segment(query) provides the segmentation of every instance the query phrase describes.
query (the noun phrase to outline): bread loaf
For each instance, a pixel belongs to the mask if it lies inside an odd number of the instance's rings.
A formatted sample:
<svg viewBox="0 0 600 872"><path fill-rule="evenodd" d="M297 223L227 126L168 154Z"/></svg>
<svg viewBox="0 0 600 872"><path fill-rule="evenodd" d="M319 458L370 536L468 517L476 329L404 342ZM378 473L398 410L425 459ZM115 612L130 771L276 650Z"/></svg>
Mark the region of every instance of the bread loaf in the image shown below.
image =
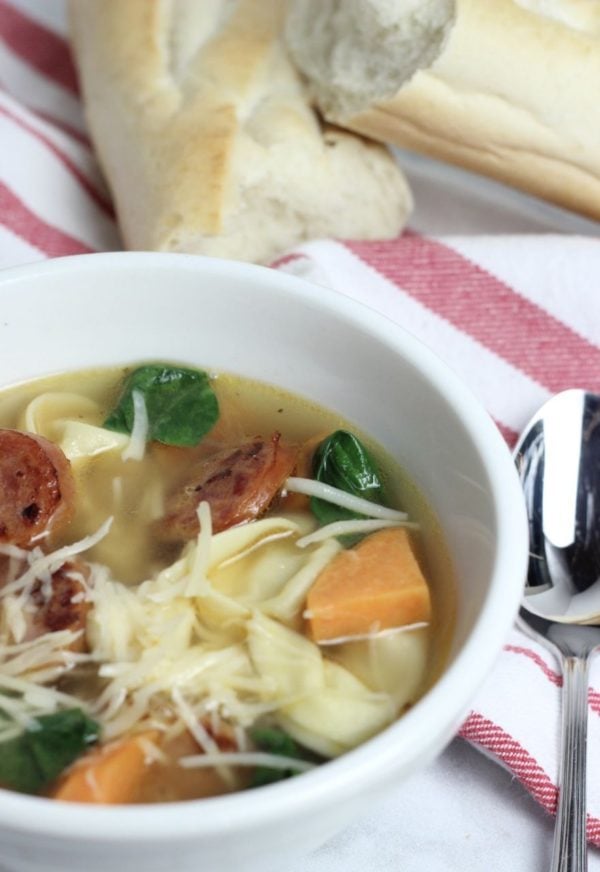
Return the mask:
<svg viewBox="0 0 600 872"><path fill-rule="evenodd" d="M404 224L412 201L405 179L386 148L322 123L309 103L304 86L285 49L282 36L285 9L282 0L112 0L71 0L69 8L71 33L91 135L114 198L124 242L128 248L190 252L265 263L308 237L379 238L396 236Z"/></svg>
<svg viewBox="0 0 600 872"><path fill-rule="evenodd" d="M600 0L458 0L451 4L441 0L343 0L292 0L286 31L290 52L309 80L315 98L328 119L365 135L474 170L597 220L600 214ZM367 54L365 33L379 28L383 35ZM362 40L356 38L358 8L363 11ZM407 63L405 47L412 37L417 45ZM314 38L314 15L320 15L320 36Z"/></svg>

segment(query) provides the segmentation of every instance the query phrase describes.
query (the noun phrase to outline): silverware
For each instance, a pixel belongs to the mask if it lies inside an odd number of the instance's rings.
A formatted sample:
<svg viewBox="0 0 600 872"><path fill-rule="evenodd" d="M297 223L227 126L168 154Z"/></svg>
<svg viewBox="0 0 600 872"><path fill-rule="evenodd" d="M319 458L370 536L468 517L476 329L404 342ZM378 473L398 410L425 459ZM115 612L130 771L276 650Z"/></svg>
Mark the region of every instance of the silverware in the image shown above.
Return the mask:
<svg viewBox="0 0 600 872"><path fill-rule="evenodd" d="M562 733L560 755L559 796L551 868L551 872L585 872L587 867L586 818L586 761L588 678L589 658L600 643L600 397L581 390L569 390L557 395L547 402L527 425L516 446L514 456L524 492L529 522L530 552L528 576L518 621L523 630L552 648L561 662L563 677Z"/></svg>

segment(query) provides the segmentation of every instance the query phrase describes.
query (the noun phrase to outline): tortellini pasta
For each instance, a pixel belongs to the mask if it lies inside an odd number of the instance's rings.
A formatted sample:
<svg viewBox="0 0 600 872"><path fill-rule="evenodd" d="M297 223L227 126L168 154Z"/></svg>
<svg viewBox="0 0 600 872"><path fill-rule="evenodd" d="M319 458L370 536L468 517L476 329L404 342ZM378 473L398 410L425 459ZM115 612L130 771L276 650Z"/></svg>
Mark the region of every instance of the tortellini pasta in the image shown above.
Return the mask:
<svg viewBox="0 0 600 872"><path fill-rule="evenodd" d="M292 517L272 517L230 529L190 544L180 559L134 589L104 577L96 585L89 631L96 656L107 663L102 674L132 694L145 688L177 686L194 697L209 692L214 699L225 693L228 707L238 705L242 714L249 696L255 704L263 704L291 735L318 754L335 757L381 730L415 697L424 675L427 659L427 630L400 632L337 646L331 650L321 648L293 626L293 618L321 567L342 546L330 539L312 549L297 549L295 541L307 532L307 523Z"/></svg>
<svg viewBox="0 0 600 872"><path fill-rule="evenodd" d="M108 430L100 426L102 417L100 406L92 400L82 395L68 392L46 392L39 395L27 405L19 423L21 429L40 435L57 443L71 462L92 457L111 451L123 451L130 441L128 436Z"/></svg>

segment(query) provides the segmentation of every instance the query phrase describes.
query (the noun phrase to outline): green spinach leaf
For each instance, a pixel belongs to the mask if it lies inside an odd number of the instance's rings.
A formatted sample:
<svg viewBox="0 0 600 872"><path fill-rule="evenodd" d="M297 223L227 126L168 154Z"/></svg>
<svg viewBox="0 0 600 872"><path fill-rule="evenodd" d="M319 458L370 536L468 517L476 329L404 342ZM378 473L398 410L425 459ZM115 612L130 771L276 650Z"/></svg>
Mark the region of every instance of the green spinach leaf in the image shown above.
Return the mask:
<svg viewBox="0 0 600 872"><path fill-rule="evenodd" d="M382 504L384 500L384 490L380 475L375 462L366 449L355 435L345 430L337 430L322 442L315 453L313 460L313 477L319 481L361 498ZM311 510L320 523L324 525L336 521L363 518L363 515L313 496L310 501Z"/></svg>
<svg viewBox="0 0 600 872"><path fill-rule="evenodd" d="M132 371L125 380L122 392L116 407L107 417L103 426L108 429L124 433L131 433L134 425L134 414L133 391L139 391L144 399L148 420L148 441L155 440L166 444L188 447L197 445L201 438L212 429L219 416L218 400L211 386L208 374L204 371L158 363L145 365Z"/></svg>
<svg viewBox="0 0 600 872"><path fill-rule="evenodd" d="M273 754L301 760L306 759L296 743L289 735L282 730L275 727L257 727L250 730L250 738L260 750ZM292 768L286 769L277 769L264 766L257 766L251 780L251 787L256 787L280 781L296 775L299 771Z"/></svg>
<svg viewBox="0 0 600 872"><path fill-rule="evenodd" d="M73 762L91 745L98 741L99 733L99 725L79 709L68 709L38 718L18 736L0 744L0 784L12 789L29 793L36 793L52 781L68 766Z"/></svg>

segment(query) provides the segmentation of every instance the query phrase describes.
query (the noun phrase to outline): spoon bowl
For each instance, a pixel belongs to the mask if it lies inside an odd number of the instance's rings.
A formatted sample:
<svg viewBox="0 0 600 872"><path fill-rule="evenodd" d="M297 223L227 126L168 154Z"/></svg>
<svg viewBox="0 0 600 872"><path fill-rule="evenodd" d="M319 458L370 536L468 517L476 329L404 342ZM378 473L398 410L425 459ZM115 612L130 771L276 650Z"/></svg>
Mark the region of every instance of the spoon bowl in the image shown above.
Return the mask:
<svg viewBox="0 0 600 872"><path fill-rule="evenodd" d="M546 403L528 424L517 444L514 454L525 497L530 535L530 558L524 599L520 609L518 622L524 631L553 649L561 663L563 676L563 704L558 806L551 868L552 872L585 872L587 867L586 818L586 758L588 671L589 660L600 642L600 397L581 390L570 390L558 394Z"/></svg>

